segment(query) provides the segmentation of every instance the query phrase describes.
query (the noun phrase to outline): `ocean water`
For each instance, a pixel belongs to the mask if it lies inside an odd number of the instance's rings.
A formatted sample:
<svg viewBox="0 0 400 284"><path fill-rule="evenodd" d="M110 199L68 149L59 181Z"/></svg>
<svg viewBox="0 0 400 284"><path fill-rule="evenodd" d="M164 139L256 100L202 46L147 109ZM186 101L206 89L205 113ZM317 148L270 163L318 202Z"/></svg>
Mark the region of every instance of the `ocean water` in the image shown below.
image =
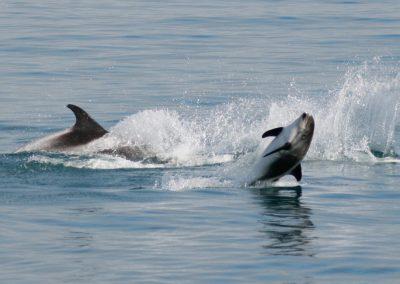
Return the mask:
<svg viewBox="0 0 400 284"><path fill-rule="evenodd" d="M374 283L397 283L400 278L400 14L400 1L207 1L0 1L0 206L0 280L5 283ZM265 130L288 124L304 111L314 115L316 126L313 142L303 165L303 180L298 183L290 176L271 186L247 187L243 180L259 154L271 140L260 138ZM64 106L71 103L81 106L111 133L83 147L62 153L15 151L30 142L73 125L75 116ZM134 146L148 148L150 156L138 162L97 152L120 146Z"/></svg>

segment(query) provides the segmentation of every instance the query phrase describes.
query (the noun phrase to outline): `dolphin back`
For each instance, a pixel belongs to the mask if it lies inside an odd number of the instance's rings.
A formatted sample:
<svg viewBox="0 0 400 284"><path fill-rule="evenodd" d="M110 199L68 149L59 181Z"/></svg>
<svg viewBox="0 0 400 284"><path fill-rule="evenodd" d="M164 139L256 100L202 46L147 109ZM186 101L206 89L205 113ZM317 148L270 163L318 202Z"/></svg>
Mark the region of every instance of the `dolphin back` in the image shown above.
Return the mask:
<svg viewBox="0 0 400 284"><path fill-rule="evenodd" d="M64 151L74 147L86 144L103 136L108 132L99 124L85 111L81 108L72 104L68 104L67 106L74 114L76 118L76 121L72 128L47 136L32 142L20 148L15 152L47 151Z"/></svg>

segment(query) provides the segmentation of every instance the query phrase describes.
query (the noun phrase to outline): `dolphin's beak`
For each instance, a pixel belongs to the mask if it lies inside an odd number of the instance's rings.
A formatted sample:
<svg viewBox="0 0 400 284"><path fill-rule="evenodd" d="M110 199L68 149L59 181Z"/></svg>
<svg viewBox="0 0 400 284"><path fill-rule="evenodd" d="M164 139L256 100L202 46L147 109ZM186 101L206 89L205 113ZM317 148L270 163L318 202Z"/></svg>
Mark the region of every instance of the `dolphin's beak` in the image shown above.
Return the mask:
<svg viewBox="0 0 400 284"><path fill-rule="evenodd" d="M309 128L313 131L314 131L315 123L314 119L312 115L308 115L308 118L306 123Z"/></svg>
<svg viewBox="0 0 400 284"><path fill-rule="evenodd" d="M264 157L271 155L279 151L284 150L289 150L291 147L291 143L288 142L283 145L283 146L276 149L264 155Z"/></svg>
<svg viewBox="0 0 400 284"><path fill-rule="evenodd" d="M304 124L304 126L307 130L308 127L308 129L312 129L313 131L315 123L314 120L313 116L309 114L304 112L301 116L300 116Z"/></svg>

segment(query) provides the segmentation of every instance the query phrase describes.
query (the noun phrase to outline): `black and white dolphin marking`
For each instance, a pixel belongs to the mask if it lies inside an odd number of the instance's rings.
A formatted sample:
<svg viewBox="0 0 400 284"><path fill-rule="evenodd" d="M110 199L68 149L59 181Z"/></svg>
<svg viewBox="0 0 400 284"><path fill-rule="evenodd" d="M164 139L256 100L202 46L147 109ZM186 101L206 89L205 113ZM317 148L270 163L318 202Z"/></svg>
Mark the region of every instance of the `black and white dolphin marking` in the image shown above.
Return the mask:
<svg viewBox="0 0 400 284"><path fill-rule="evenodd" d="M306 113L304 113L289 125L285 127L279 127L265 132L262 136L262 138L272 136L276 137L263 152L262 156L257 161L249 177L249 185L254 185L256 182L265 180L273 182L286 175L293 175L297 181L301 181L302 175L301 162L310 147L314 131L315 123L313 117Z"/></svg>

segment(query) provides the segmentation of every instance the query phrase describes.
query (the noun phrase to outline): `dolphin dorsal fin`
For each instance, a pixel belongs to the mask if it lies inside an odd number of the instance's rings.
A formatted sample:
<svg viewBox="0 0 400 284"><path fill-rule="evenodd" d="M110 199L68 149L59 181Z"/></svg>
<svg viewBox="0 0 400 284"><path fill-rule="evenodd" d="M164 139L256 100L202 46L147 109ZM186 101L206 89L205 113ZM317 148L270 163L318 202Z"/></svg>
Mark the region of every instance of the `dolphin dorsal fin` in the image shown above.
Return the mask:
<svg viewBox="0 0 400 284"><path fill-rule="evenodd" d="M79 107L75 105L71 104L68 104L67 107L72 110L76 118L76 121L74 127L73 125L73 129L81 131L89 132L93 132L100 135L103 135L107 133L107 131L93 119L92 119L88 113Z"/></svg>
<svg viewBox="0 0 400 284"><path fill-rule="evenodd" d="M265 138L271 136L277 136L282 132L283 128L284 127L277 127L279 128L275 128L267 131L262 135L262 138Z"/></svg>
<svg viewBox="0 0 400 284"><path fill-rule="evenodd" d="M302 177L302 173L301 164L299 163L290 173L290 175L292 175L297 179L295 180L300 181Z"/></svg>

